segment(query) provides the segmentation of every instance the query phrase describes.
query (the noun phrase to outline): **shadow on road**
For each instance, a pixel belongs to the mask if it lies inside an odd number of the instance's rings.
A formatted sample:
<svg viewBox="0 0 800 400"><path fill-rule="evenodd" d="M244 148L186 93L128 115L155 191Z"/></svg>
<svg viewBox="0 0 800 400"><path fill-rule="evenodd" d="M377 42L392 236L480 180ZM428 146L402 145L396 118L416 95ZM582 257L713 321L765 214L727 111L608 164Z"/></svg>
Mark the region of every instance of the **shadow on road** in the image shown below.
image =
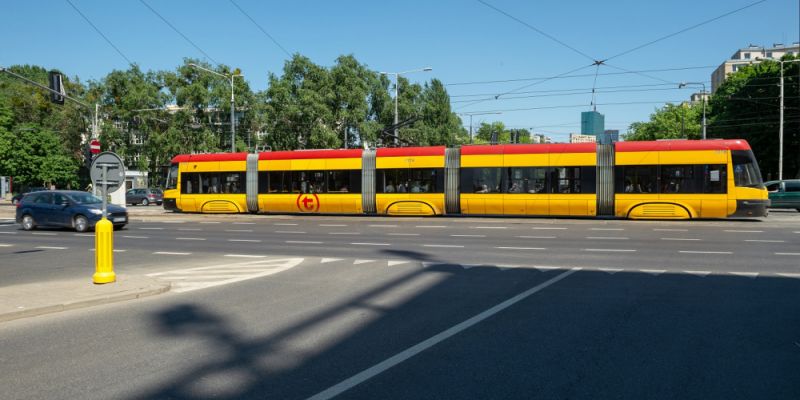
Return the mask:
<svg viewBox="0 0 800 400"><path fill-rule="evenodd" d="M341 398L378 399L439 398L594 398L703 399L800 398L800 379L796 378L800 357L800 279L753 278L725 275L647 274L643 273L580 271L341 394ZM157 312L150 322L156 334L179 341L192 340L202 362L164 377L164 385L142 389L141 399L306 399L565 271L479 267L463 271L446 264L414 269L357 294L340 303L294 310L305 317L297 323L280 326L261 325L265 334L244 336L235 322L198 304L180 304ZM404 252L392 255L430 261L425 253Z"/></svg>

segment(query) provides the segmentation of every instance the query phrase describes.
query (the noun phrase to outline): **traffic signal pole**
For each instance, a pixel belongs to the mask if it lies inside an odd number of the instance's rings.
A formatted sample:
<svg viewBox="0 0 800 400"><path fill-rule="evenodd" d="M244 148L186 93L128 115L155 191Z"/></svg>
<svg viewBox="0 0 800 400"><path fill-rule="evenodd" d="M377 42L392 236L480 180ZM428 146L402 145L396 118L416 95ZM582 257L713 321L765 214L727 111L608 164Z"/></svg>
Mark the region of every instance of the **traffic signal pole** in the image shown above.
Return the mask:
<svg viewBox="0 0 800 400"><path fill-rule="evenodd" d="M60 92L52 89L37 82L31 80L25 77L15 73L3 67L0 67L0 72L6 73L26 82L27 83L48 91L49 92L63 97L88 109L92 114L92 138L94 139L98 137L98 122L99 104L95 103L94 111L92 111L92 107L88 104L82 101L67 95L63 92Z"/></svg>

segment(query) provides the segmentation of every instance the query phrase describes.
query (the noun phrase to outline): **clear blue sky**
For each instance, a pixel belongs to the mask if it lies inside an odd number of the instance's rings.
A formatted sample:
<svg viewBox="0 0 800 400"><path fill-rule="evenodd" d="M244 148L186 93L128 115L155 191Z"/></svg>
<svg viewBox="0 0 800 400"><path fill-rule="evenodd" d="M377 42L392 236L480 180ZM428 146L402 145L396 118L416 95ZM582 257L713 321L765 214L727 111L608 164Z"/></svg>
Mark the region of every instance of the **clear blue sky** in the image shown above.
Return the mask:
<svg viewBox="0 0 800 400"><path fill-rule="evenodd" d="M312 1L308 2L236 0L237 4L290 53L298 52L327 67L341 54L351 54L374 70L395 72L430 66L434 71L409 75L414 82L437 78L446 83L456 112L506 110L500 115L473 116L473 122L499 120L512 127L534 128L562 141L568 132L580 132L580 111L590 110L594 66L575 73L591 76L546 81L520 91L577 90L569 96L554 96L550 93L516 93L512 96L538 96L494 101L493 95L507 92L534 81L461 85L456 83L554 76L592 63L591 59L604 59L745 6L757 0L589 1L532 1L490 0L486 2L575 49L570 49L477 1ZM710 72L742 46L798 42L798 0L768 0L744 10L608 61L613 67L636 71L692 67L708 67L675 71L647 72L648 77L635 74L603 75L622 71L602 65L596 83L598 90L617 91L597 94L598 110L606 115L606 128L624 131L632 121L645 120L661 102L686 100L694 88L679 90L663 81L704 81L710 90ZM3 2L0 18L0 65L33 64L59 69L82 80L98 80L114 69L126 69L128 64L65 0L37 1ZM269 72L280 73L287 55L228 1L145 1L215 61L241 68L253 90L264 90ZM116 1L71 0L125 56L146 70L174 70L185 57L205 58L204 54L186 41L138 0ZM467 105L464 100L490 98L480 104ZM604 105L624 102L651 102L655 104ZM647 85L634 88L601 89L605 87ZM577 105L573 108L545 108L541 107Z"/></svg>

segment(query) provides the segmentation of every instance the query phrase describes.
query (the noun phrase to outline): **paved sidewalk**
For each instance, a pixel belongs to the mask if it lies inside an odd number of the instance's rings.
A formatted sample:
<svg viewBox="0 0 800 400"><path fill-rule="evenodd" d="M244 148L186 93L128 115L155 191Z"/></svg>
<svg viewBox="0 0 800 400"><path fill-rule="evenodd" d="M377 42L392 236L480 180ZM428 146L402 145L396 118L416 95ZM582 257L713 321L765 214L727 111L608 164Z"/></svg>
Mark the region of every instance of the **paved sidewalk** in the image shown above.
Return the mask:
<svg viewBox="0 0 800 400"><path fill-rule="evenodd" d="M149 277L134 275L121 275L117 274L117 282L100 285L93 284L90 277L64 281L53 281L0 287L0 322L74 309L140 298L167 292L170 288L169 283L159 282Z"/></svg>

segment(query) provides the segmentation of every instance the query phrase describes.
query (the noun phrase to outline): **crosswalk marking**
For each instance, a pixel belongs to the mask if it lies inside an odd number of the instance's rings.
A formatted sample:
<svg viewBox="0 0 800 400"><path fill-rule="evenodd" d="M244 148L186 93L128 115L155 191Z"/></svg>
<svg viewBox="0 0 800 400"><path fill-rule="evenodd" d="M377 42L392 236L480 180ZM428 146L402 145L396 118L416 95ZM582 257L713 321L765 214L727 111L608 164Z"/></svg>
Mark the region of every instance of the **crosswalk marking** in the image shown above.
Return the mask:
<svg viewBox="0 0 800 400"><path fill-rule="evenodd" d="M148 274L147 276L171 283L172 292L180 293L228 284L267 276L290 269L302 263L305 258L284 258L262 259L253 261L215 265L177 270Z"/></svg>

